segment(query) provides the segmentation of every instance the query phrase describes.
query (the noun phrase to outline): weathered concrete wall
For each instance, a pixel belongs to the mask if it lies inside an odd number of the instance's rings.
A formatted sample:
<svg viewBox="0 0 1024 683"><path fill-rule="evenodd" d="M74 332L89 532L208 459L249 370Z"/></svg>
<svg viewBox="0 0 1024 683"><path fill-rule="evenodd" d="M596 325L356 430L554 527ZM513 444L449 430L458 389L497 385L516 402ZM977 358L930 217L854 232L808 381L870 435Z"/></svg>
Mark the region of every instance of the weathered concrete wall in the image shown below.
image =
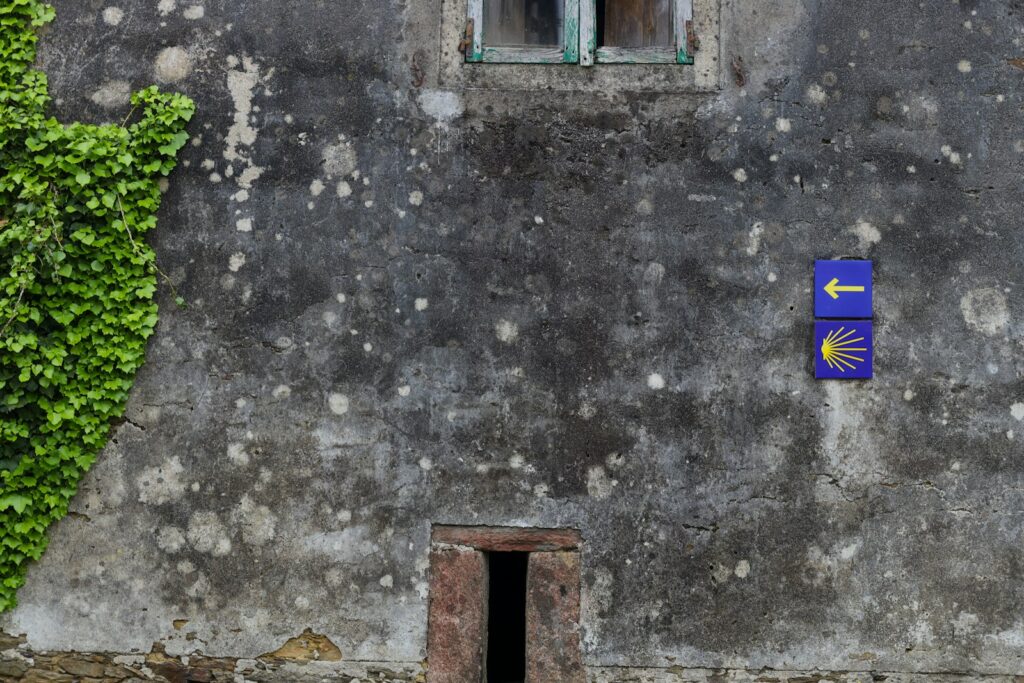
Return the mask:
<svg viewBox="0 0 1024 683"><path fill-rule="evenodd" d="M583 531L583 657L594 672L703 667L927 673L1024 674L1023 498L1024 332L1021 172L1024 168L1021 69L1024 6L1017 0L726 1L705 23L704 75L677 78L637 67L537 75L554 89L524 89L513 68L475 90L450 79L451 41L440 48L440 0L370 2L310 0L116 0L57 0L58 18L41 47L61 117L121 120L128 90L157 79L198 99L199 111L185 165L171 177L155 241L161 264L190 305L179 311L164 287L161 324L124 423L88 479L2 628L39 649L148 653L156 640L169 654L257 657L309 628L329 636L346 659L416 664L425 654L428 550L430 523L567 526ZM811 377L811 265L814 258L868 256L876 262L876 379L867 383L816 383Z"/></svg>

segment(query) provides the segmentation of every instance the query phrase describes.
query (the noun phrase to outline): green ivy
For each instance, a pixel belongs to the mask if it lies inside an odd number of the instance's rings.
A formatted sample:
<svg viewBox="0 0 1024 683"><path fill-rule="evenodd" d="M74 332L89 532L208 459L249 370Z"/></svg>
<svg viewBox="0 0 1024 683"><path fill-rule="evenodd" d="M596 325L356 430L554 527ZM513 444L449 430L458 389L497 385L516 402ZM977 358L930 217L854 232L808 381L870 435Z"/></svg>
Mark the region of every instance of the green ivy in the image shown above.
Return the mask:
<svg viewBox="0 0 1024 683"><path fill-rule="evenodd" d="M39 0L1 0L0 5L0 612L13 607L28 565L45 551L47 527L65 515L79 481L106 443L113 422L121 417L136 373L144 361L146 342L157 323L155 254L142 237L155 226L160 199L158 180L174 169L177 153L189 138L184 128L195 111L189 98L148 88L132 96L134 124L96 126L77 123L63 125L45 114L49 101L46 74L33 70L38 28L54 19L54 9Z"/></svg>

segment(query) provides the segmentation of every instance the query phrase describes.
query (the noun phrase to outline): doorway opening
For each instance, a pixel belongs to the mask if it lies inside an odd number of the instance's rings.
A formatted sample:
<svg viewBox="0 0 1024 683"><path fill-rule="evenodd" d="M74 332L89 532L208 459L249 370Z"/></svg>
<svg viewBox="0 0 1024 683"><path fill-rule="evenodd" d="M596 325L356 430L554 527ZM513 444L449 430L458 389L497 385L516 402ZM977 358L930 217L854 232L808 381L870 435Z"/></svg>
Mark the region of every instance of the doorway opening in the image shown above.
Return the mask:
<svg viewBox="0 0 1024 683"><path fill-rule="evenodd" d="M488 602L486 677L487 683L521 683L525 682L526 658L526 601L529 552L490 552L488 556L488 575L489 579Z"/></svg>

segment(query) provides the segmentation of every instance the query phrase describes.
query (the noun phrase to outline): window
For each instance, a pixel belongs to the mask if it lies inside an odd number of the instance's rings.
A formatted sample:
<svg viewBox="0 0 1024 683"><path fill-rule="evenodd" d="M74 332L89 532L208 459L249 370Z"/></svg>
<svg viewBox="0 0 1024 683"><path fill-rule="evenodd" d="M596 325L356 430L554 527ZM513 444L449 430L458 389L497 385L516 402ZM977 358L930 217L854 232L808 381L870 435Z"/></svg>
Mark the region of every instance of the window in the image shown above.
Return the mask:
<svg viewBox="0 0 1024 683"><path fill-rule="evenodd" d="M466 40L470 43L465 51L467 61L499 63L575 63L579 61L579 0L470 0Z"/></svg>
<svg viewBox="0 0 1024 683"><path fill-rule="evenodd" d="M492 63L577 64L588 66L599 63L658 64L692 64L697 44L693 29L693 0L468 0L468 21L462 46L466 61Z"/></svg>

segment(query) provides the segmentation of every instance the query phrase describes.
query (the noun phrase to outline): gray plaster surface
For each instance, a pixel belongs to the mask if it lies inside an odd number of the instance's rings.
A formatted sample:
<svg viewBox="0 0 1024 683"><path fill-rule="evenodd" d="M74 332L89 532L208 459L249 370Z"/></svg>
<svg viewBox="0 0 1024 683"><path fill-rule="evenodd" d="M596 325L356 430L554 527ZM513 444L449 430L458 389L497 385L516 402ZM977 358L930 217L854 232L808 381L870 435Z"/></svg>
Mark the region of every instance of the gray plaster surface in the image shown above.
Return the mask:
<svg viewBox="0 0 1024 683"><path fill-rule="evenodd" d="M63 120L123 120L128 91L156 81L197 99L193 138L169 183L153 244L188 308L161 287L161 319L124 422L93 469L1 628L45 649L145 651L161 640L170 652L256 657L308 628L329 636L348 660L417 662L425 655L430 523L573 527L583 531L584 658L591 667L710 668L1024 674L1024 409L1023 70L1024 4L1016 0L705 2L702 74L680 78L656 70L684 67L521 67L445 80L458 66L438 0L363 2L352 0L115 0L56 0L58 17L41 42L41 60ZM829 257L861 257L875 260L876 378L869 382L815 382L812 371L811 263Z"/></svg>

